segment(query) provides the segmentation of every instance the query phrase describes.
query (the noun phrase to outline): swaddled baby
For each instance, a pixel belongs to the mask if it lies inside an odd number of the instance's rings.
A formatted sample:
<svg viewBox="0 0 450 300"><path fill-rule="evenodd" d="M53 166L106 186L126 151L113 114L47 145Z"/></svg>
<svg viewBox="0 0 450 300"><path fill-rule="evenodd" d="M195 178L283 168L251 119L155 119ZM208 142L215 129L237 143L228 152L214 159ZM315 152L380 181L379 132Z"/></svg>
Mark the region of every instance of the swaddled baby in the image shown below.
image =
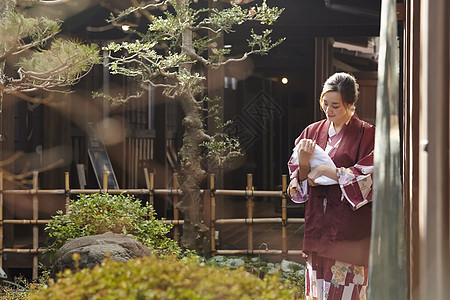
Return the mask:
<svg viewBox="0 0 450 300"><path fill-rule="evenodd" d="M321 147L316 144L315 149L310 161L310 165L311 171L318 166L321 165L332 166L330 167L336 168L335 164L329 156L325 152ZM328 185L339 184L336 180L330 178L324 175L322 175L314 180L315 183L321 185ZM292 158L292 163L298 165L298 159L297 152L300 142L295 146L293 152L294 154Z"/></svg>

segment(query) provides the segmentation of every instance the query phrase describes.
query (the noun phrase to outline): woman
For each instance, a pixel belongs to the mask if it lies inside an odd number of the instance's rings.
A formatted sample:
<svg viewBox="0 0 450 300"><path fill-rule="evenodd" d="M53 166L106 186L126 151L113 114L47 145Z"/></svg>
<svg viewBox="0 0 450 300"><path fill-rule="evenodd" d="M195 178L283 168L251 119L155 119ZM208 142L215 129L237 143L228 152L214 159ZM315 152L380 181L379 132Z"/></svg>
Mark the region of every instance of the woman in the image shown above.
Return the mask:
<svg viewBox="0 0 450 300"><path fill-rule="evenodd" d="M305 203L305 227L303 245L303 251L307 266L306 279L306 299L365 299L367 291L368 265L371 227L371 213L373 156L375 127L358 119L355 113L355 104L358 98L358 85L354 77L346 73L336 73L325 82L320 98L320 105L327 119L309 125L296 140L294 150L288 164L290 175L289 195L294 202ZM311 170L310 166L315 157L315 147L321 147L331 158L335 166L321 164ZM325 175L336 184L328 183L320 186L315 180Z"/></svg>

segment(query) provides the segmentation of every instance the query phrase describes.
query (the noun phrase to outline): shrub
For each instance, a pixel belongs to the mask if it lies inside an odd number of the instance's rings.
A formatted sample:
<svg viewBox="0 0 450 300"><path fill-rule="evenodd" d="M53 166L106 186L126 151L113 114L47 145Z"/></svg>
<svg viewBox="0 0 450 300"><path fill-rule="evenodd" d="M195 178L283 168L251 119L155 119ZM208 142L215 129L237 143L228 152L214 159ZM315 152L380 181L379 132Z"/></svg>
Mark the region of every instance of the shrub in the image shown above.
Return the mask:
<svg viewBox="0 0 450 300"><path fill-rule="evenodd" d="M1 280L0 283L0 299L15 300L19 300L26 299L29 293L29 288L30 284L27 280L22 277L17 277L13 281Z"/></svg>
<svg viewBox="0 0 450 300"><path fill-rule="evenodd" d="M22 276L15 277L13 281L9 281L4 279L0 280L0 299L11 300L20 300L27 299L28 295L32 292L36 292L40 287L45 286L48 282L50 272L43 264L39 264L39 276L37 280L30 281L30 280Z"/></svg>
<svg viewBox="0 0 450 300"><path fill-rule="evenodd" d="M207 266L222 267L233 269L243 268L247 271L262 278L267 275L274 275L278 274L280 283L281 282L293 292L297 297L302 298L304 297L305 283L305 266L296 262L284 260L280 263L273 263L260 257L240 256L224 256L219 255L209 258L201 258Z"/></svg>
<svg viewBox="0 0 450 300"><path fill-rule="evenodd" d="M167 259L163 260L153 256L130 260L124 264L110 259L104 260L101 266L97 266L93 269L84 269L72 274L68 269L57 282L53 282L30 295L29 299L161 299L187 299L191 300L200 299L204 300L209 299L295 299L294 293L279 282L277 276L269 275L262 279L249 273L241 268L235 270L206 266L194 258L186 258L181 260Z"/></svg>
<svg viewBox="0 0 450 300"><path fill-rule="evenodd" d="M152 251L159 255L174 254L181 254L181 249L173 240L166 236L170 231L172 225L160 223L155 217L156 215L154 210L150 204L142 205L139 201L135 201L133 196L124 194L116 195L112 195L105 193L100 194L80 195L78 200L71 200L66 214L59 210L45 228L49 235L49 239L47 252L54 253L68 240L85 236L100 234L107 232L126 234L138 240L148 247Z"/></svg>

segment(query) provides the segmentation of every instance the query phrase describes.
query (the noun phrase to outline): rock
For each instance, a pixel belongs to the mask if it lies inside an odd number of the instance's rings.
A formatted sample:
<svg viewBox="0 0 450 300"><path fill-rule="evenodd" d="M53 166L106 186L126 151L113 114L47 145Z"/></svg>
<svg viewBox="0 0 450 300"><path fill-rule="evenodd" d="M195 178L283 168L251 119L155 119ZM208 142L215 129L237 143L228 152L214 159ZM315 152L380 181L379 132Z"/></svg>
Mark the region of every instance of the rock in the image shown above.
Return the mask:
<svg viewBox="0 0 450 300"><path fill-rule="evenodd" d="M75 270L75 263L72 256L76 253L80 254L79 269L88 268L92 268L100 264L104 258L109 257L117 261L125 262L131 259L147 256L151 254L150 250L140 242L126 235L108 232L103 234L82 237L70 240L63 245L57 252L55 256L55 261L51 269L50 277L55 278L57 273L66 269L70 269Z"/></svg>

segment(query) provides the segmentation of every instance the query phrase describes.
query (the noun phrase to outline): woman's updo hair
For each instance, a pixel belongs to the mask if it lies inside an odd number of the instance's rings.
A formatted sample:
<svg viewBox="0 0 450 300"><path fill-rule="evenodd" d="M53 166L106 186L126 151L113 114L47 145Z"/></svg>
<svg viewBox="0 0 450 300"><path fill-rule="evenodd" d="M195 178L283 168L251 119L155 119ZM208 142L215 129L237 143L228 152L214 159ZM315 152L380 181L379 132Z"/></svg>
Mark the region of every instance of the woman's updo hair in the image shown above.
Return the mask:
<svg viewBox="0 0 450 300"><path fill-rule="evenodd" d="M358 99L359 93L359 86L354 76L343 72L339 72L341 73L336 73L329 77L324 84L322 92L320 98L320 104L322 107L323 97L326 93L331 91L340 93L344 103L351 105L356 103Z"/></svg>

